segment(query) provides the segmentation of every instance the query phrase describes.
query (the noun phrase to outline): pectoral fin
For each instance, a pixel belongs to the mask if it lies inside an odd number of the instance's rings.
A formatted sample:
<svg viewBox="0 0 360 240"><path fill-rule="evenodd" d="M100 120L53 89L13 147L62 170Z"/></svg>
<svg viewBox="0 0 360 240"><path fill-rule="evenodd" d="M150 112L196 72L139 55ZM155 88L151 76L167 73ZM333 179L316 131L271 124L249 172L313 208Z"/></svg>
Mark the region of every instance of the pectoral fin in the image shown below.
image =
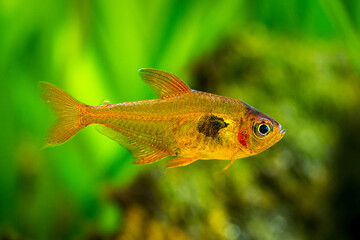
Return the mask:
<svg viewBox="0 0 360 240"><path fill-rule="evenodd" d="M236 159L236 153L234 153L229 162L228 165L225 166L220 172L220 174L225 174L230 166L233 164Z"/></svg>

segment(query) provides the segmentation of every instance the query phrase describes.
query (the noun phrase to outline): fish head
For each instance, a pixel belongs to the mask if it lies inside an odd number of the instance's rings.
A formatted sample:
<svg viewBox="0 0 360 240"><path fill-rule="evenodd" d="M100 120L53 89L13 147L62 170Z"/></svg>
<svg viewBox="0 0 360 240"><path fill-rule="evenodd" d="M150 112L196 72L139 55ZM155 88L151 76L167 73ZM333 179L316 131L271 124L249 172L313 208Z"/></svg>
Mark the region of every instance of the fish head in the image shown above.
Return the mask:
<svg viewBox="0 0 360 240"><path fill-rule="evenodd" d="M281 126L278 122L269 116L253 108L252 108L245 115L240 128L238 135L238 142L239 140L241 150L249 156L257 154L267 149L275 144L282 139L286 131Z"/></svg>

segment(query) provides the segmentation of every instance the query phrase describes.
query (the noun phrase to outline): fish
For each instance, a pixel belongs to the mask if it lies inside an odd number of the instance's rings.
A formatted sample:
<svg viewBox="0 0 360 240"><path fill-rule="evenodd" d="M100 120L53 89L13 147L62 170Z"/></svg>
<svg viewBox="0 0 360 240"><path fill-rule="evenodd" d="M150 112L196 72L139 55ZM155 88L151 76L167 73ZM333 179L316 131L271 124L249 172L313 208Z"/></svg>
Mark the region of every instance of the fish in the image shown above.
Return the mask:
<svg viewBox="0 0 360 240"><path fill-rule="evenodd" d="M224 171L237 159L248 157L261 153L282 139L286 131L276 120L252 107L245 102L227 97L190 89L184 82L174 75L165 71L149 68L143 68L138 71L142 80L150 86L160 98L154 99L112 104L107 100L99 106L91 106L80 102L58 87L48 82L39 82L42 99L51 106L58 118L57 122L50 128L43 147L55 146L67 142L82 129L89 125L96 124L99 132L114 140L127 149L131 154L135 164L149 164L170 156L175 157L167 162L167 167L171 168L189 165L198 160L216 159L221 160L230 160Z"/></svg>

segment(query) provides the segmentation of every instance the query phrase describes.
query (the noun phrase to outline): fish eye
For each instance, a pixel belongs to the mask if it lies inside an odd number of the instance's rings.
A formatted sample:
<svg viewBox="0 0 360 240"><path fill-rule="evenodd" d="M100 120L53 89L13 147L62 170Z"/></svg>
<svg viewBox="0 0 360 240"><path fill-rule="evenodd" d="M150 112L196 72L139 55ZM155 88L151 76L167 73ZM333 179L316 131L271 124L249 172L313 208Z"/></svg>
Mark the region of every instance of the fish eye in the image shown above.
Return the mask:
<svg viewBox="0 0 360 240"><path fill-rule="evenodd" d="M262 135L266 135L269 131L270 130L268 126L265 124L261 124L258 130L258 132Z"/></svg>
<svg viewBox="0 0 360 240"><path fill-rule="evenodd" d="M257 136L259 138L263 138L267 135L272 131L272 126L271 122L266 119L260 119L260 121L256 122L253 127L253 131L256 137Z"/></svg>

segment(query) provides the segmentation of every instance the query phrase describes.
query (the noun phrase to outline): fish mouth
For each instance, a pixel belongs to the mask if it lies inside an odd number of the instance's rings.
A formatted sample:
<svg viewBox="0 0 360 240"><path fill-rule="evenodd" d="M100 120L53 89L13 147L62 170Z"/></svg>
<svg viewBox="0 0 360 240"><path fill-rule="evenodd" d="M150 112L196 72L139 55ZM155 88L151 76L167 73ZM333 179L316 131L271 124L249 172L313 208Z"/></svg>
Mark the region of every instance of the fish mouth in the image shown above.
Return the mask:
<svg viewBox="0 0 360 240"><path fill-rule="evenodd" d="M286 132L286 129L283 129L281 125L279 123L279 133L282 137Z"/></svg>
<svg viewBox="0 0 360 240"><path fill-rule="evenodd" d="M286 134L286 129L284 129L280 128L279 133L281 136L284 136L285 132Z"/></svg>

